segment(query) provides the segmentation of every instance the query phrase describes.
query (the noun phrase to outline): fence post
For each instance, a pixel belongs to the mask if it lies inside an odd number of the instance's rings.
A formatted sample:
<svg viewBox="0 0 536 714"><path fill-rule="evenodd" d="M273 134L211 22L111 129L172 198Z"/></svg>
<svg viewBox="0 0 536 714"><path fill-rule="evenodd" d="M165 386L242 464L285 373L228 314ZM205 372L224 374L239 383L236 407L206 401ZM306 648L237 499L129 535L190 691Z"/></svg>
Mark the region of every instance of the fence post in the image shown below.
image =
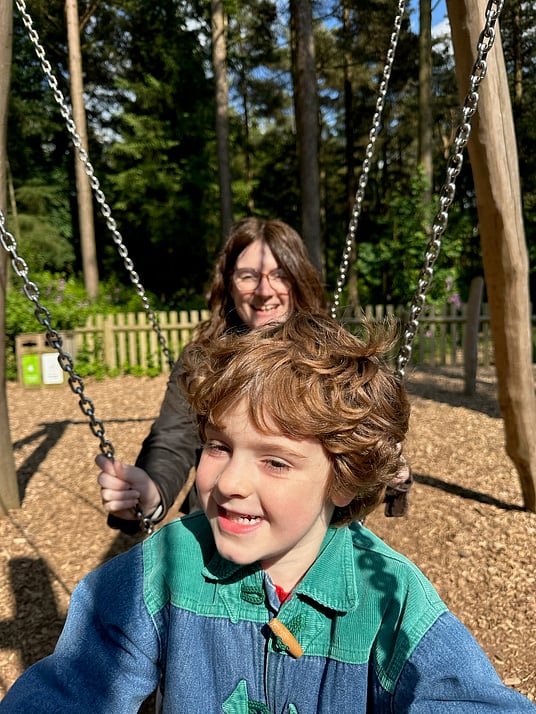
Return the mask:
<svg viewBox="0 0 536 714"><path fill-rule="evenodd" d="M108 314L103 321L103 338L104 360L104 364L108 366L108 368L113 369L117 368L117 361L115 345L114 322L114 314Z"/></svg>
<svg viewBox="0 0 536 714"><path fill-rule="evenodd" d="M439 342L439 364L443 365L447 363L448 344L447 335L447 322L440 321L437 325L437 330ZM441 317L446 317L447 313L445 306L442 306L441 311Z"/></svg>
<svg viewBox="0 0 536 714"><path fill-rule="evenodd" d="M170 311L169 315L169 319L170 327L168 345L170 345L171 353L174 359L177 360L179 356L180 352L180 347L178 331L177 327L178 323L178 315L177 311Z"/></svg>
<svg viewBox="0 0 536 714"><path fill-rule="evenodd" d="M444 315L451 318L450 325L450 330L451 352L452 356L451 361L452 366L456 366L458 363L458 338L460 331L462 336L461 341L463 345L463 336L464 326L463 319L459 326L456 318L457 318L458 309L455 303L449 303L448 307L444 305ZM465 307L462 304L462 318L463 316Z"/></svg>
<svg viewBox="0 0 536 714"><path fill-rule="evenodd" d="M128 362L130 366L138 365L139 361L138 356L138 341L139 336L135 329L129 329L128 334ZM130 311L127 315L127 324L129 328L135 328L136 322L136 315Z"/></svg>
<svg viewBox="0 0 536 714"><path fill-rule="evenodd" d="M129 363L127 352L127 338L126 331L123 329L125 325L125 313L118 313L116 317L117 319L117 327L119 328L117 332L117 341L118 363L119 369L123 371L127 363Z"/></svg>
<svg viewBox="0 0 536 714"><path fill-rule="evenodd" d="M143 370L146 370L148 366L148 344L146 327L147 325L146 312L138 312L137 315L138 337L139 351L139 360L138 364L141 366Z"/></svg>

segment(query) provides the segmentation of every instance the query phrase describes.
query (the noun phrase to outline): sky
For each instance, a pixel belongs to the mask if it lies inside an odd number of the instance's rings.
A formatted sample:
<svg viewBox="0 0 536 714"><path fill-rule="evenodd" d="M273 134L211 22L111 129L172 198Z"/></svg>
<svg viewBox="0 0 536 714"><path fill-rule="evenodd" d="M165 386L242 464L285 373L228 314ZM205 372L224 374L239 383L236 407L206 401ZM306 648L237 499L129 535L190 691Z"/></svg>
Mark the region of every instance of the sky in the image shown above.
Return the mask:
<svg viewBox="0 0 536 714"><path fill-rule="evenodd" d="M447 12L445 0L432 0L432 33L434 36L439 34L450 33L450 28L447 17ZM416 32L418 31L419 15L419 4L418 0L409 0L409 6L413 9L412 18L412 29Z"/></svg>
<svg viewBox="0 0 536 714"><path fill-rule="evenodd" d="M433 35L443 34L446 33L450 34L450 27L447 15L446 5L444 0L435 0L432 4L432 31Z"/></svg>

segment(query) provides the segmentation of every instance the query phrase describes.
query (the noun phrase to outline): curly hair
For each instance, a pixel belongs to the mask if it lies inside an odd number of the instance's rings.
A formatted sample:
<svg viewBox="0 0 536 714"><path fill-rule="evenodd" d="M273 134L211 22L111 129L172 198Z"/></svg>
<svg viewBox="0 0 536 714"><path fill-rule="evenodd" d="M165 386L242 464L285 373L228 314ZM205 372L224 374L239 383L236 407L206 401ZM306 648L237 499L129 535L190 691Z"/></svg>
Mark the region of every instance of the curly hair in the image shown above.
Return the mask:
<svg viewBox="0 0 536 714"><path fill-rule="evenodd" d="M225 245L216 264L208 298L208 306L211 311L211 317L200 325L195 340L208 341L220 335L229 328L242 327L242 323L236 312L231 293L231 278L238 257L249 245L258 240L264 241L272 253L280 269L283 270L291 285L292 305L294 309L320 311L325 309L325 296L318 272L309 259L302 237L287 224L282 221L273 219L267 220L254 217L249 217L236 222L231 228Z"/></svg>
<svg viewBox="0 0 536 714"><path fill-rule="evenodd" d="M401 446L407 432L409 417L409 401L402 380L391 367L389 359L396 342L397 332L393 322L385 322L374 326L367 322L363 323L363 338L355 337L325 313L297 311L283 324L236 335L225 334L211 343L197 343L186 351L181 385L198 418L200 433L203 440L207 423L222 428L227 410L243 399L246 403L249 417L259 431L269 433L275 426L283 435L293 439L315 438L321 443L332 467L327 496L338 493L353 498L347 507L335 509L333 524L340 525L365 516L382 500L386 486L401 469Z"/></svg>

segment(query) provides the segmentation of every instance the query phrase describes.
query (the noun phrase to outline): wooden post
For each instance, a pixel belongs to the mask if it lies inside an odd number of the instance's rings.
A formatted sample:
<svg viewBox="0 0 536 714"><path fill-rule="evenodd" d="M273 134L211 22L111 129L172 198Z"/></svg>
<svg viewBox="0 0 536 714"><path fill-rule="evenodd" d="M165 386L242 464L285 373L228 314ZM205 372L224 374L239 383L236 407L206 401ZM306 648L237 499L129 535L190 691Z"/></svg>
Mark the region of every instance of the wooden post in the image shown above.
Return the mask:
<svg viewBox="0 0 536 714"><path fill-rule="evenodd" d="M0 245L0 516L7 514L8 509L20 507L20 500L10 432L7 399L5 365L6 365L5 354L6 341L5 334L5 306L8 270L8 254ZM7 165L7 119L11 72L12 40L13 32L12 28L13 6L11 0L1 0L0 5L0 206L5 216L7 203L6 185Z"/></svg>
<svg viewBox="0 0 536 714"><path fill-rule="evenodd" d="M498 23L495 43L487 58L487 73L479 89L480 100L477 114L473 118L471 135L468 146L476 193L484 269L495 349L499 402L505 425L506 450L518 470L525 508L536 513L536 404L532 371L531 320L529 304L528 257L524 234L516 141L506 72ZM446 0L451 27L460 97L464 99L468 90L471 70L475 60L477 44L485 22L486 0Z"/></svg>

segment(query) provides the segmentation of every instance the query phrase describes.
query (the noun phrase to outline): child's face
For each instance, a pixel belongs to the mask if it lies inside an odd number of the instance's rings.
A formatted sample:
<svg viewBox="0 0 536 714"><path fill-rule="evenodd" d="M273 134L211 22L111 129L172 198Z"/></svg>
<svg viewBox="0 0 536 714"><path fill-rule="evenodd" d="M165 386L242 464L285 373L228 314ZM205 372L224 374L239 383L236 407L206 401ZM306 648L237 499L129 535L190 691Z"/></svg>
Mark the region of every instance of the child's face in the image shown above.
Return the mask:
<svg viewBox="0 0 536 714"><path fill-rule="evenodd" d="M236 563L245 564L259 561L277 585L290 590L315 560L332 516L334 505L326 495L331 466L320 442L314 439L294 440L282 435L275 428L269 435L257 431L247 415L244 402L228 410L222 419L226 429L219 431L209 426L206 432L207 439L197 471L197 488L203 507L211 525L218 550L223 557Z"/></svg>

